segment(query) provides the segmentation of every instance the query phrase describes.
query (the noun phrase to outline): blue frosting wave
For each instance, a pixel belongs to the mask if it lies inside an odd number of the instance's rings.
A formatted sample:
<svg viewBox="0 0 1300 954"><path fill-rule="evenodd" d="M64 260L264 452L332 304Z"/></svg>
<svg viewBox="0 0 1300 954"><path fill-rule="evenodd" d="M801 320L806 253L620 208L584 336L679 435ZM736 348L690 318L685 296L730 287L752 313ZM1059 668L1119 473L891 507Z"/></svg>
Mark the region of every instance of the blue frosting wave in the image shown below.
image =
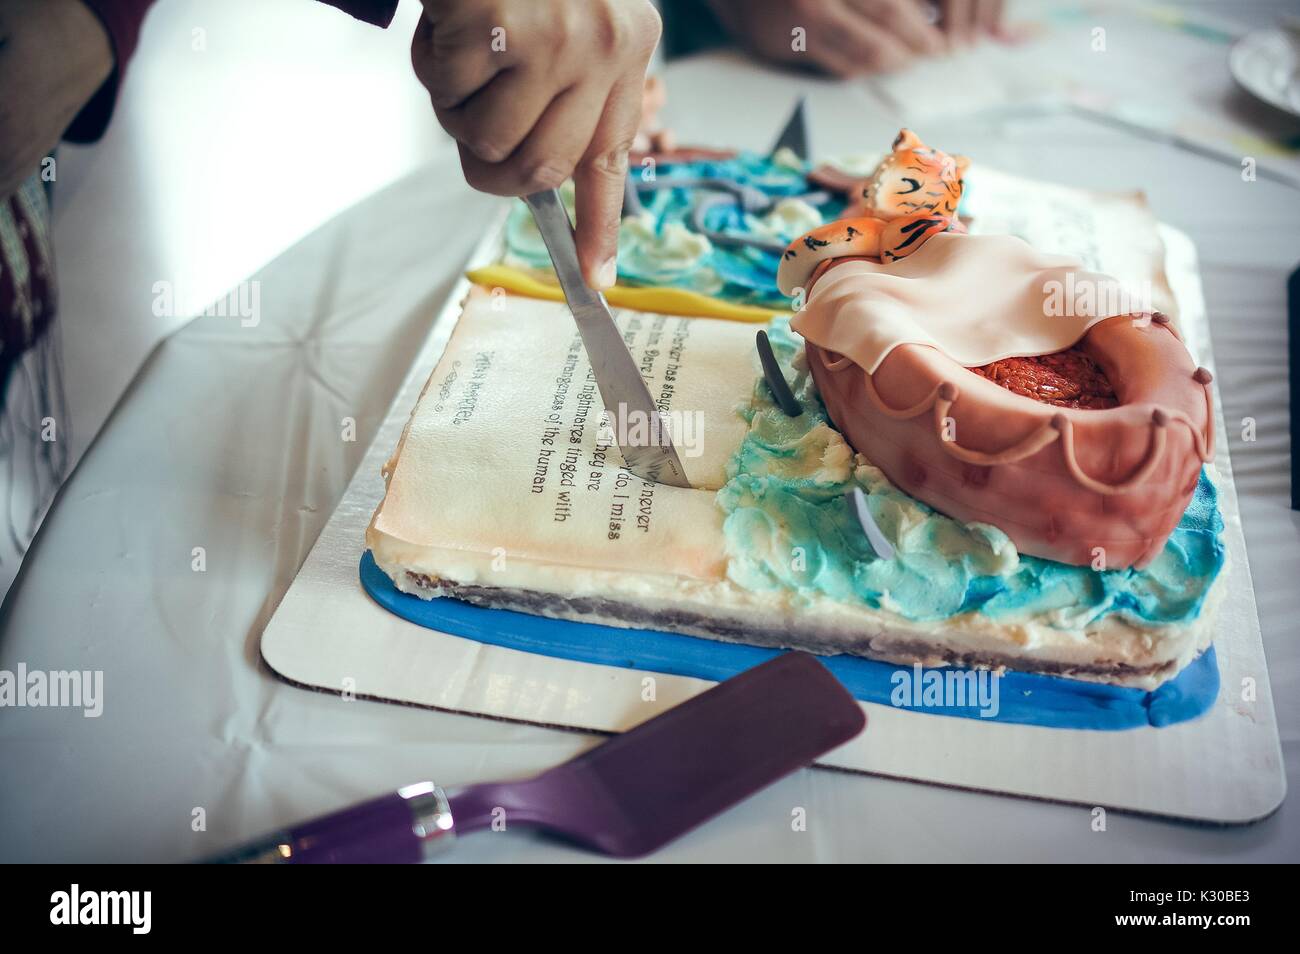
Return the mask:
<svg viewBox="0 0 1300 954"><path fill-rule="evenodd" d="M744 151L729 159L659 164L655 171L658 188L639 191L645 215L625 218L619 239L618 278L629 285L677 287L739 303L787 310L790 301L776 287L779 252L717 245L694 230L691 213L705 190L665 184L701 178L723 179L759 189L780 207L761 214L744 213L738 202L719 203L708 208L703 224L711 231L774 238L785 244L814 227L837 218L844 207L844 198L833 195L821 203L806 203L797 198L818 191L806 178L812 166L788 156L780 161ZM506 227L507 262L534 268L549 268L549 259L522 202L512 210Z"/></svg>
<svg viewBox="0 0 1300 954"><path fill-rule="evenodd" d="M777 319L768 331L773 347L805 411L798 419L784 416L760 379L745 414L751 428L729 465L727 483L719 490L731 580L752 590L786 590L797 600L818 596L885 609L916 621L941 620L972 611L997 620L1034 620L1057 628L1076 630L1114 613L1138 624L1186 623L1196 618L1224 562L1223 526L1214 485L1203 470L1193 499L1162 553L1146 569L1095 570L1020 554L1002 531L986 524L966 524L943 515L895 488L878 469L853 458L851 449L831 426L808 373L790 365L799 347L785 320ZM842 498L855 484L864 490L871 513L896 550L893 560L877 558Z"/></svg>

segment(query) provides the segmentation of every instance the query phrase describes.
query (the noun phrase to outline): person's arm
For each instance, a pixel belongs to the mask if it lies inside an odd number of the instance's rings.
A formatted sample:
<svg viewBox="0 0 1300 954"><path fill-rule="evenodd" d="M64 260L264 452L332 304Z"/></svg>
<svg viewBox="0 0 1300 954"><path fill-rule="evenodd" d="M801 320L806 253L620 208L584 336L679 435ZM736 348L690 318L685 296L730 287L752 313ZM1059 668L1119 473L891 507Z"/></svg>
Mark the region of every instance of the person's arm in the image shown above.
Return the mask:
<svg viewBox="0 0 1300 954"><path fill-rule="evenodd" d="M81 110L114 71L113 49L102 23L81 0L8 0L0 5L0 197L8 196L37 168Z"/></svg>

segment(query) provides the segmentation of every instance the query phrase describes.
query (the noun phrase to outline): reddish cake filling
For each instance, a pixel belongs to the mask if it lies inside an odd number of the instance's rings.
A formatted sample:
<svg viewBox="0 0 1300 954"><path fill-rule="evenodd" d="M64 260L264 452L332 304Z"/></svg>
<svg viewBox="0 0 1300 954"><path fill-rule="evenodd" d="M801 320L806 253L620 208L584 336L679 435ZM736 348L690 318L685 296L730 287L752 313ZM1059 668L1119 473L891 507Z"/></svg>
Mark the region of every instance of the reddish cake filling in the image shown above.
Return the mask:
<svg viewBox="0 0 1300 954"><path fill-rule="evenodd" d="M1076 346L1056 353L1036 356L1007 358L970 370L1012 392L1052 406L1080 409L1106 409L1116 407L1119 402L1103 370L1093 359Z"/></svg>

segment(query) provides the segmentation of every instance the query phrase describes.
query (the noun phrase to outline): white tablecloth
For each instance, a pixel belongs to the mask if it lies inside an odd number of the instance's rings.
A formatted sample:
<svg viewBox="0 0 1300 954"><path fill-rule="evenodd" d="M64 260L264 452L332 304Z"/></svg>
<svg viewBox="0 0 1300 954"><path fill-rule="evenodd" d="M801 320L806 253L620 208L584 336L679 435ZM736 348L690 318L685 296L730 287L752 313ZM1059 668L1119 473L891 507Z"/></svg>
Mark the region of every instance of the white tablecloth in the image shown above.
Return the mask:
<svg viewBox="0 0 1300 954"><path fill-rule="evenodd" d="M0 856L5 860L180 860L194 858L267 830L427 776L449 785L525 775L550 766L592 744L577 734L328 696L280 684L259 663L257 637L341 494L464 256L495 202L468 192L451 164L434 164L344 213L260 272L262 321L251 329L230 318L201 318L171 337L153 355L62 493L3 608L0 669L103 669L103 716L90 720L73 708L0 711L0 753L7 777L0 794ZM1289 510L1284 282L1300 258L1297 191L1267 181L1243 183L1237 168L1147 142L1070 116L934 122L925 138L1002 168L1097 188L1144 188L1161 218L1190 233L1199 246L1228 425L1253 417L1259 440L1231 444L1290 778L1300 771L1300 652L1293 623L1300 611L1300 517ZM1212 829L1111 814L1106 833L1093 832L1089 810L809 769L779 783L657 855L657 860L1295 860L1300 854L1300 811L1291 803L1251 828ZM671 121L683 139L764 148L800 87L813 91L813 143L820 150L863 149L887 142L898 124L861 86L838 86L764 71L723 54L671 66ZM462 860L588 860L589 855L515 831L465 839L453 857ZM807 831L790 830L795 807L807 810ZM206 551L206 571L191 569L195 546ZM345 440L346 417L356 420L356 441Z"/></svg>

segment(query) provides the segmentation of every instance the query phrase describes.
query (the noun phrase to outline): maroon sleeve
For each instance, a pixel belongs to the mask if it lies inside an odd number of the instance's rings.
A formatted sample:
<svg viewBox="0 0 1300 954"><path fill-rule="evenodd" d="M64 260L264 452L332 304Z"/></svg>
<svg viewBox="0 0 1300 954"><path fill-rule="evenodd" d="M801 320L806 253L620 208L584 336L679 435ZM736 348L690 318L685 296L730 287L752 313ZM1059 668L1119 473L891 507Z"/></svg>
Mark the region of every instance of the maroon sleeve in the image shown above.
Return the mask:
<svg viewBox="0 0 1300 954"><path fill-rule="evenodd" d="M137 44L141 25L154 0L83 0L86 6L98 16L108 34L115 57L115 70L72 122L63 137L69 141L82 143L95 141L102 135L111 117L121 79ZM345 12L358 19L382 27L388 27L394 15L399 0L320 0Z"/></svg>

